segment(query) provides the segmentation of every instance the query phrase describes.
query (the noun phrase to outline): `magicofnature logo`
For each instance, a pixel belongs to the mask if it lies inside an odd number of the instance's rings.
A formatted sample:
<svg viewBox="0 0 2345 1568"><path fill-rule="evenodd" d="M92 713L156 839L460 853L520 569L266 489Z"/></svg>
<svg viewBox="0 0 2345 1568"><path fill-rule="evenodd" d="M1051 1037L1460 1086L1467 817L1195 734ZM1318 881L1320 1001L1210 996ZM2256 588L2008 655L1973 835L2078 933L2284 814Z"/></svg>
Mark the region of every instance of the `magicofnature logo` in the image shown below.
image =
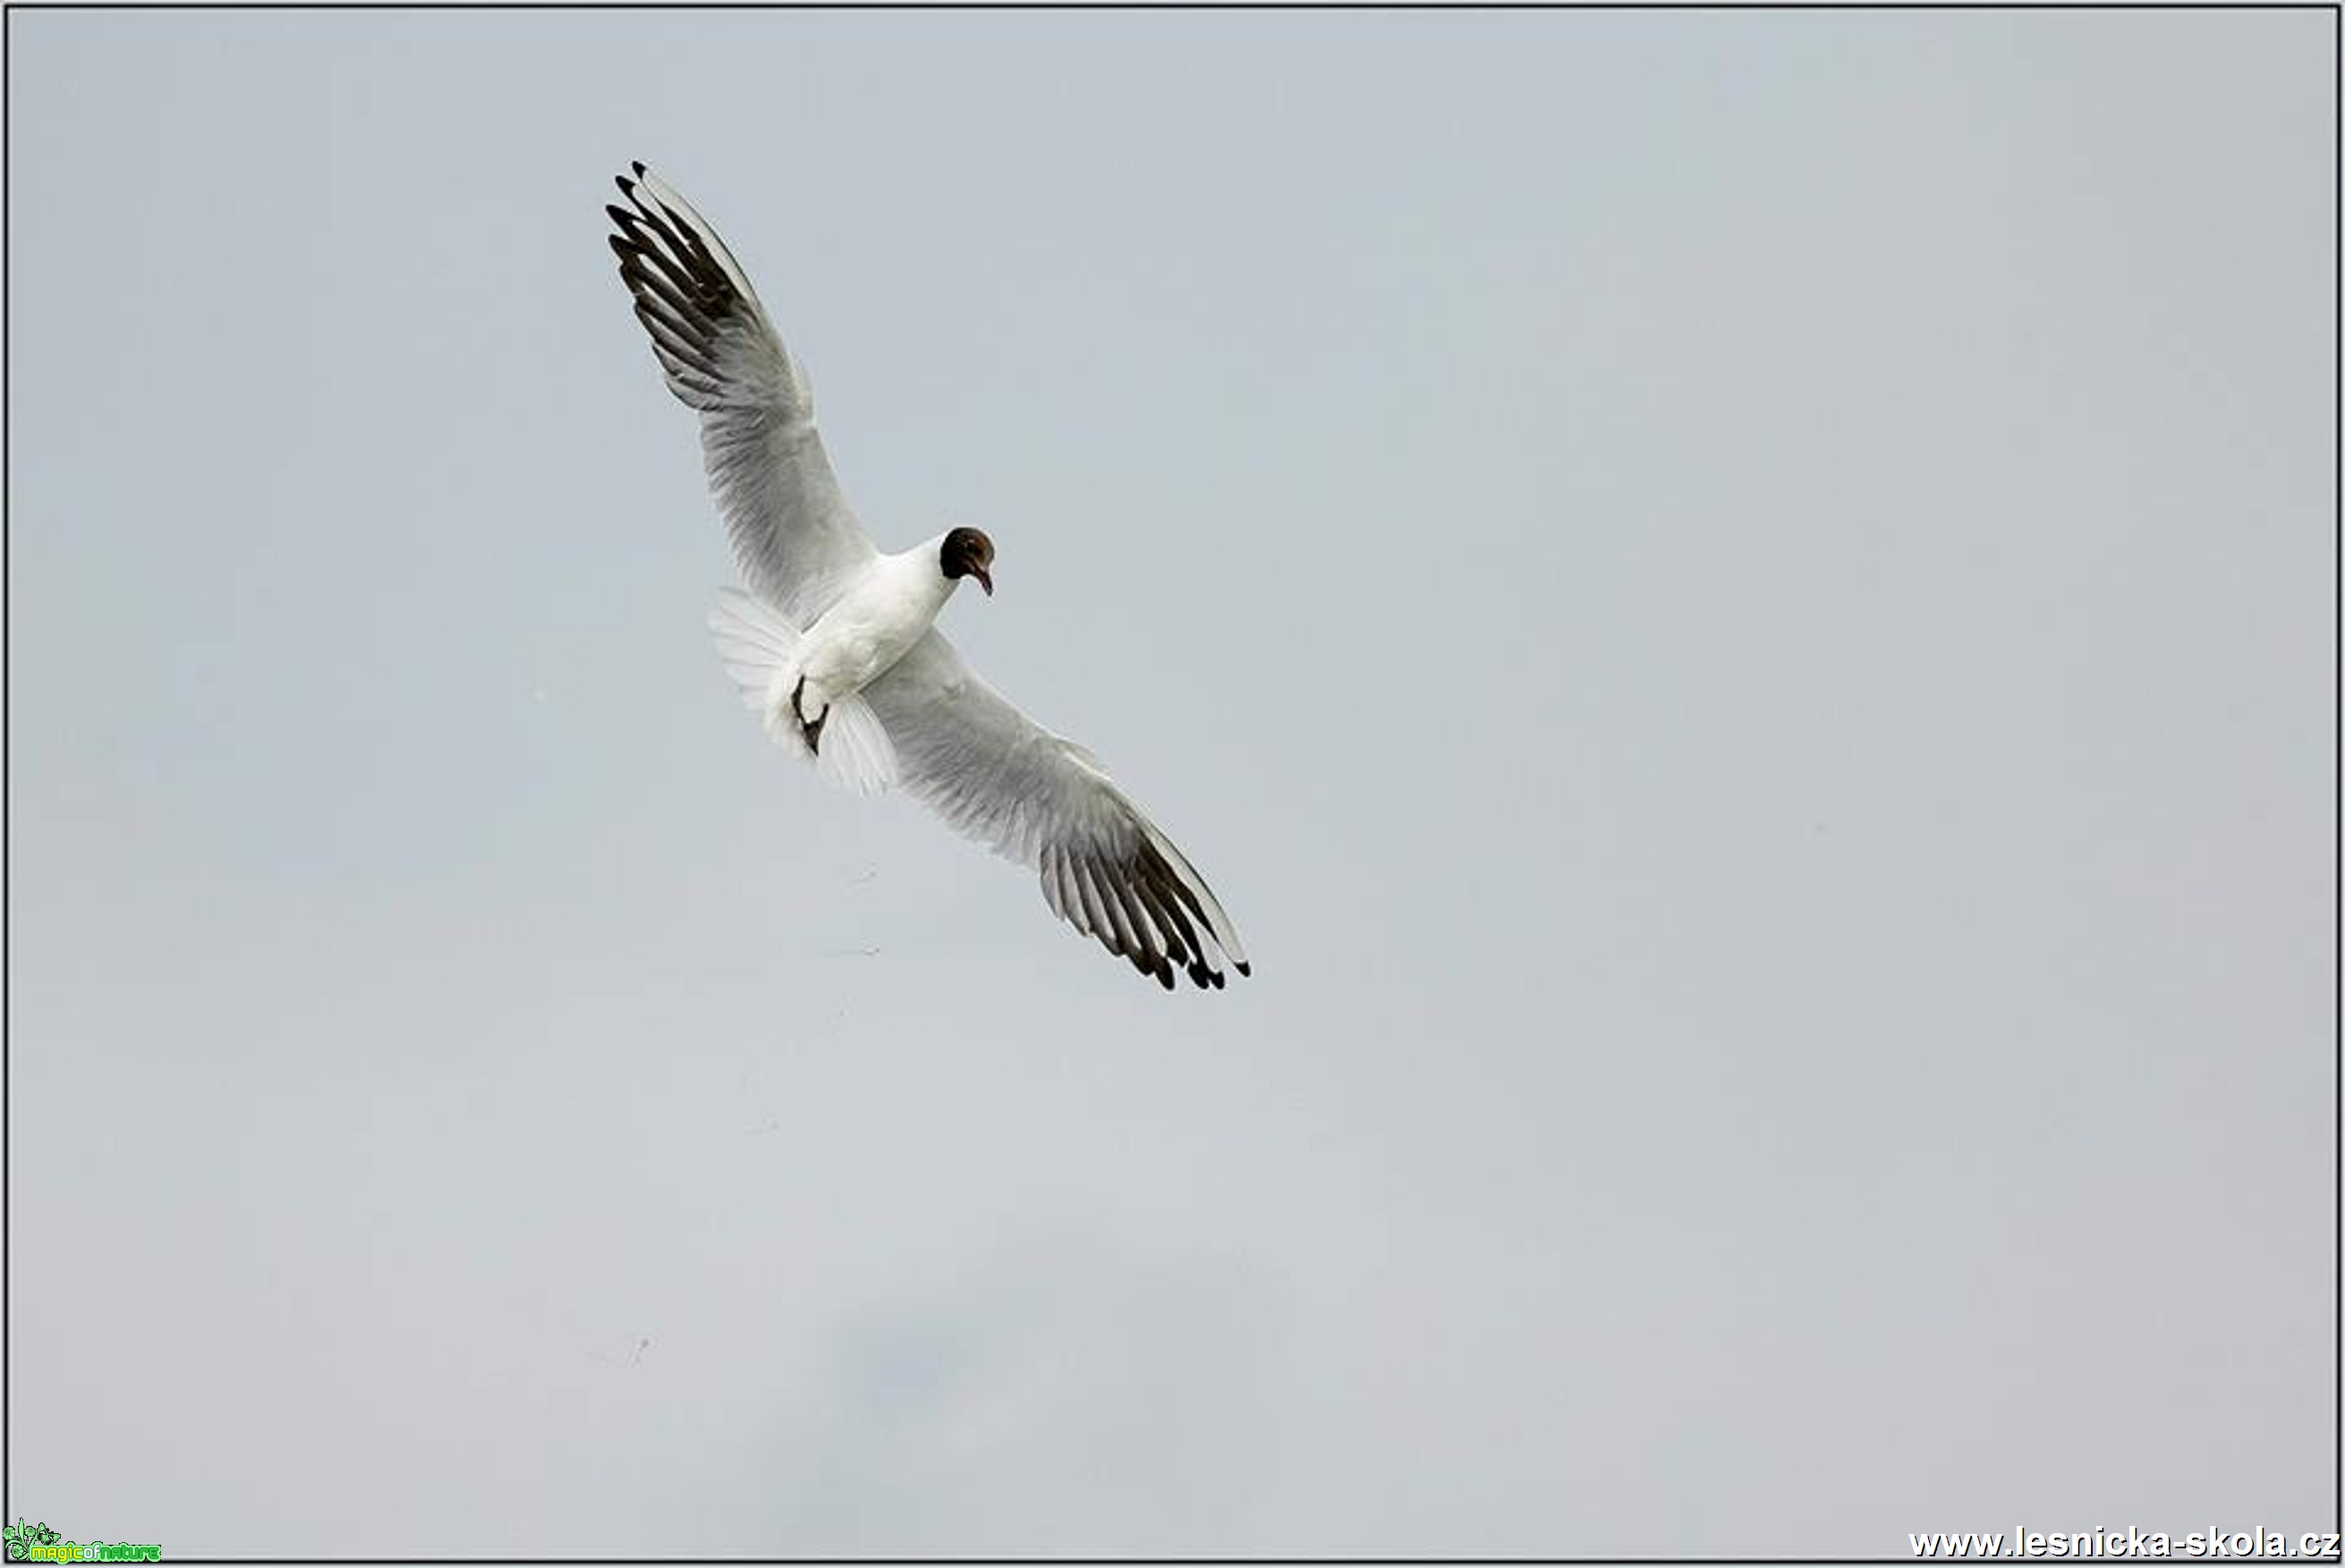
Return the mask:
<svg viewBox="0 0 2345 1568"><path fill-rule="evenodd" d="M0 1539L4 1539L6 1557L11 1562L86 1563L90 1562L149 1562L160 1560L160 1546L153 1544L108 1543L97 1541L84 1543L61 1540L59 1533L44 1522L28 1526L21 1516L15 1523L0 1530Z"/></svg>

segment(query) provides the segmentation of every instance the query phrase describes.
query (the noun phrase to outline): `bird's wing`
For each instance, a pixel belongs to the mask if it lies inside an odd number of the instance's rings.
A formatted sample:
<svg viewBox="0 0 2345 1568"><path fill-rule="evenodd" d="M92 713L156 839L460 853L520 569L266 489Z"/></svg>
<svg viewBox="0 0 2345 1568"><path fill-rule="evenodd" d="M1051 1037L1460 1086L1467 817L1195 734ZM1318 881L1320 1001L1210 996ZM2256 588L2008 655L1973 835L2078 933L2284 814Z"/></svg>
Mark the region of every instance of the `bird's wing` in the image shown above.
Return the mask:
<svg viewBox="0 0 2345 1568"><path fill-rule="evenodd" d="M896 664L862 690L895 744L902 784L953 827L1015 862L1037 869L1043 895L1054 914L1171 989L1178 967L1201 987L1223 986L1223 962L1250 975L1250 967L1233 925L1195 868L1083 748L1041 727L972 672L941 633L931 630Z"/></svg>
<svg viewBox="0 0 2345 1568"><path fill-rule="evenodd" d="M639 164L615 182L630 206L605 208L618 229L609 239L671 391L700 414L708 481L740 565L753 586L800 628L808 626L876 553L838 486L817 429L810 382L777 337L743 270L713 230L678 195Z"/></svg>

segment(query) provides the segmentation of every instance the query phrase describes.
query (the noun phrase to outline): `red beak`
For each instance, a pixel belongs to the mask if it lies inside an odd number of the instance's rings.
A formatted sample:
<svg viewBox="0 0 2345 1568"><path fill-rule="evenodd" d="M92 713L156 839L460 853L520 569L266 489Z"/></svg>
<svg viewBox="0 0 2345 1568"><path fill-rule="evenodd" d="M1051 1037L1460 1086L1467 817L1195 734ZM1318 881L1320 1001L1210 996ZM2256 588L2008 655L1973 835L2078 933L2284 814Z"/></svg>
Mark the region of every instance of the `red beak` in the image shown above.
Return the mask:
<svg viewBox="0 0 2345 1568"><path fill-rule="evenodd" d="M971 574L979 581L987 596L992 596L994 590L989 568L985 566L980 565L971 568Z"/></svg>

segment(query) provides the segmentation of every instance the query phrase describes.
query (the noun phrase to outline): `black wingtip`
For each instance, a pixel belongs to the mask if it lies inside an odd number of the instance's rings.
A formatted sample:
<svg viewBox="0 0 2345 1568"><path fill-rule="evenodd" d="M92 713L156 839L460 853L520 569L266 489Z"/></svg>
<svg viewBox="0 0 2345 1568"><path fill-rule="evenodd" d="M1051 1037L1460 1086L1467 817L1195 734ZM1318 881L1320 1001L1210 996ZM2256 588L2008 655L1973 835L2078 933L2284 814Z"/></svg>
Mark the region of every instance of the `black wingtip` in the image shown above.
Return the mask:
<svg viewBox="0 0 2345 1568"><path fill-rule="evenodd" d="M1250 962L1237 962L1234 966L1242 976L1250 977L1252 971Z"/></svg>
<svg viewBox="0 0 2345 1568"><path fill-rule="evenodd" d="M634 160L631 165L634 174L639 179L645 177L648 171L645 165L641 160Z"/></svg>
<svg viewBox="0 0 2345 1568"><path fill-rule="evenodd" d="M1177 985L1172 966L1168 959L1155 972L1155 976L1168 992L1176 989Z"/></svg>

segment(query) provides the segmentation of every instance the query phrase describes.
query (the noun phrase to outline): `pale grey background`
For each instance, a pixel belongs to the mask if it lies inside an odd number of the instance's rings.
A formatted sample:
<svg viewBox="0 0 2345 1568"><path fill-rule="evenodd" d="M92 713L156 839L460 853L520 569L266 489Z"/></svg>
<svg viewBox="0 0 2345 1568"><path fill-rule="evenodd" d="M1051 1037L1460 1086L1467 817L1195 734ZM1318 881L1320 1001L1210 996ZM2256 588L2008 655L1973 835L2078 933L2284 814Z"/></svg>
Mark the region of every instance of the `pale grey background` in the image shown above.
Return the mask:
<svg viewBox="0 0 2345 1568"><path fill-rule="evenodd" d="M10 18L10 1514L196 1553L1451 1552L1903 1553L1913 1529L2313 1527L2334 1518L2333 15L21 15ZM728 571L685 412L662 390L603 241L609 174L654 159L722 227L813 374L849 491L889 545L969 521L1001 541L1000 597L950 609L962 646L1046 721L1092 744L1195 855L1261 959L1226 995L1165 996L1052 924L1030 883L895 803L827 795L736 707L700 622Z"/></svg>

